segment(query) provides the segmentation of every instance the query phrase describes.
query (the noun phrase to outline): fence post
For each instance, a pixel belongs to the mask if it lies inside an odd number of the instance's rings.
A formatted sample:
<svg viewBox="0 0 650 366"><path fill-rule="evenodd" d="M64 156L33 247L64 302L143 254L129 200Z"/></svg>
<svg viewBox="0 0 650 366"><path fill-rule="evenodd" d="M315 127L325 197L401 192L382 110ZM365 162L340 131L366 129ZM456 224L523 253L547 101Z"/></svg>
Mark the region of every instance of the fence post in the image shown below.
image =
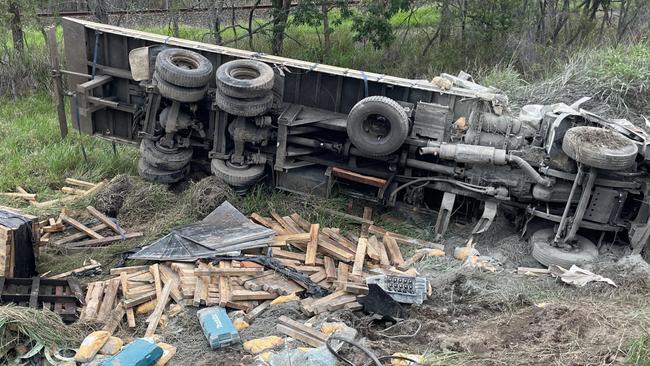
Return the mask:
<svg viewBox="0 0 650 366"><path fill-rule="evenodd" d="M47 34L51 67L52 68L51 72L54 89L54 100L56 106L61 137L64 138L67 136L68 130L65 111L64 96L62 77L60 70L59 59L59 54L56 37L56 25L47 28Z"/></svg>

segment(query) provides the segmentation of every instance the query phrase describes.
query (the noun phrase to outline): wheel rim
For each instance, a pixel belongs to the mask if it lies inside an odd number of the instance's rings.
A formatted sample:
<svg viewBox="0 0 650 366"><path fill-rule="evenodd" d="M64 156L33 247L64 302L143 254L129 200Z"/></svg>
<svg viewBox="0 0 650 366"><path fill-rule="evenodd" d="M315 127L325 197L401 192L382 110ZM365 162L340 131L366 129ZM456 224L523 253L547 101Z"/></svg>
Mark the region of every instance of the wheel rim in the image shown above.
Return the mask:
<svg viewBox="0 0 650 366"><path fill-rule="evenodd" d="M194 59L188 57L182 56L172 56L171 59L171 63L177 67L180 68L184 69L193 70L197 69L199 65L198 64Z"/></svg>
<svg viewBox="0 0 650 366"><path fill-rule="evenodd" d="M229 169L230 168L237 170L246 170L250 168L250 165L246 164L236 164L229 162L231 161L226 161L226 165Z"/></svg>
<svg viewBox="0 0 650 366"><path fill-rule="evenodd" d="M363 121L362 126L363 131L374 141L380 142L385 140L388 135L390 134L391 128L390 122L385 116L377 114L371 114Z"/></svg>
<svg viewBox="0 0 650 366"><path fill-rule="evenodd" d="M252 80L257 78L260 77L260 73L257 71L253 69L247 68L235 68L229 72L229 76L230 76L235 79L240 80Z"/></svg>

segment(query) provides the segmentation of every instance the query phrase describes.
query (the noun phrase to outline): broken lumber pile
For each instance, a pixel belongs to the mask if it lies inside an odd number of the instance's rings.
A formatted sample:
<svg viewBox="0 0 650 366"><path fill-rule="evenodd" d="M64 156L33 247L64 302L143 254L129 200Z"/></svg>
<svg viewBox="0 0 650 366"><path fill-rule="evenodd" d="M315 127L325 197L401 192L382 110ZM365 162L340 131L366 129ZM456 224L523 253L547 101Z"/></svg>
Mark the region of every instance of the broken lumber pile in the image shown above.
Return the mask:
<svg viewBox="0 0 650 366"><path fill-rule="evenodd" d="M86 212L75 215L64 207L58 217L54 218L50 218L41 222L41 233L40 246L49 247L59 250L63 249L68 250L81 250L108 245L114 242L140 237L144 234L140 232L128 232L120 226L116 220L107 216L92 206L87 206ZM54 233L61 233L69 228L77 231L70 234L59 238L53 242L51 235ZM107 231L103 235L101 231Z"/></svg>

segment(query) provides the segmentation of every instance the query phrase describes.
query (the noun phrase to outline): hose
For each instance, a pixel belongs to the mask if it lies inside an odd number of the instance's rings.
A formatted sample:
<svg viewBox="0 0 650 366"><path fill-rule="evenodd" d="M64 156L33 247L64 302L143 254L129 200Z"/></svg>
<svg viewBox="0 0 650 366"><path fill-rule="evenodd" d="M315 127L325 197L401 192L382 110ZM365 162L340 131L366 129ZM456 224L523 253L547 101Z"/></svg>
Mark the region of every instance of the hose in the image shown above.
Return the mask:
<svg viewBox="0 0 650 366"><path fill-rule="evenodd" d="M551 187L553 183L549 178L545 178L540 175L531 165L522 158L518 156L512 154L508 156L508 162L516 165L520 168L531 178L536 182L547 187Z"/></svg>
<svg viewBox="0 0 650 366"><path fill-rule="evenodd" d="M331 344L331 340L337 340L355 347L359 349L371 359L371 361L368 365L382 366L380 359L370 350L364 346L352 340L336 335L331 335L326 342L327 349L337 358L345 363L350 366L354 366L356 365L341 355L335 350L333 348Z"/></svg>

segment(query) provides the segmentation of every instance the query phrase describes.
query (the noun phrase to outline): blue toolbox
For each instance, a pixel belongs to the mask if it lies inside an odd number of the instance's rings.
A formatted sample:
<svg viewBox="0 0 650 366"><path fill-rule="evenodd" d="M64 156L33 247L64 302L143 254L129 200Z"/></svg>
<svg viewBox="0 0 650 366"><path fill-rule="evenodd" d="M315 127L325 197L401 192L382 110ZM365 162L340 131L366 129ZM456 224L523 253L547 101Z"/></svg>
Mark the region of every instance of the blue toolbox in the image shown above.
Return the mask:
<svg viewBox="0 0 650 366"><path fill-rule="evenodd" d="M208 341L212 349L216 349L238 343L241 341L239 334L235 328L227 314L225 308L219 307L211 307L199 310L197 313L201 326Z"/></svg>
<svg viewBox="0 0 650 366"><path fill-rule="evenodd" d="M122 349L119 353L103 362L101 366L153 366L163 354L162 348L158 346L151 341L143 338L138 338Z"/></svg>

